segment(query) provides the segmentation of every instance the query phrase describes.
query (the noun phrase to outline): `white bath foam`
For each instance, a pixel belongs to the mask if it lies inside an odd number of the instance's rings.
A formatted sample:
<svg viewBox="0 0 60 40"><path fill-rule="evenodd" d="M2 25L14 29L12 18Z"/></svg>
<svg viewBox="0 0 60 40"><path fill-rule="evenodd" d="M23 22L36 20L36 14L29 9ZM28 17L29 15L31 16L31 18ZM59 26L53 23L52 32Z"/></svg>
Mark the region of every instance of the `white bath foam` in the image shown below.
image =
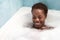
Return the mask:
<svg viewBox="0 0 60 40"><path fill-rule="evenodd" d="M58 26L60 26L60 22L59 21L60 21L60 19L59 19L60 17L59 16L55 16L55 15L53 17L52 12L50 12L51 14L48 14L52 16L50 17L47 16L48 18L47 18L47 24L50 25L51 27L52 25L55 26L57 29L54 29L53 31L52 30L49 31L48 29L47 31L43 31L41 32L41 31L37 31L36 29L27 28L25 26L23 26L25 23L28 23L32 21L30 18L32 17L30 12L31 10L30 9L32 8L24 7L19 10L12 18L1 28L0 33L1 33L0 39L2 40L2 39L5 40L5 39L11 39L11 40L14 40L14 39L19 40L20 38L24 40L25 39L25 40L30 40L31 39L31 40L36 40L37 39L37 40L57 40L58 39L59 40L60 38L59 37L60 32L59 32L60 28ZM27 10L30 10L30 11L27 11ZM22 10L24 10L22 11ZM36 35L36 34L38 34ZM4 35L6 35L4 36ZM52 10L51 10L52 11ZM54 13L54 12L53 12ZM30 13L30 14L29 13ZM57 15L58 15L58 14ZM57 18L57 19L56 18ZM58 37L57 37L58 36ZM4 38L4 39L3 38Z"/></svg>

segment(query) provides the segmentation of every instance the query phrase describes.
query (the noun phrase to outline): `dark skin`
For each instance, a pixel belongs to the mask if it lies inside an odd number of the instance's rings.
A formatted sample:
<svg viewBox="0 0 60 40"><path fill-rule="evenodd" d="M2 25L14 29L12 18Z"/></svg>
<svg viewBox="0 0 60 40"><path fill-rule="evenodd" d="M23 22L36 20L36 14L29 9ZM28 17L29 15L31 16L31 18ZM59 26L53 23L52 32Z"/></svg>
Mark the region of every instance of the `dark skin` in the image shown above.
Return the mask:
<svg viewBox="0 0 60 40"><path fill-rule="evenodd" d="M33 17L32 16L33 24L33 28L44 30L45 29L52 29L54 27L49 27L44 24L45 22L45 18L46 20L47 15L44 14L44 10L40 9L33 9L32 13Z"/></svg>

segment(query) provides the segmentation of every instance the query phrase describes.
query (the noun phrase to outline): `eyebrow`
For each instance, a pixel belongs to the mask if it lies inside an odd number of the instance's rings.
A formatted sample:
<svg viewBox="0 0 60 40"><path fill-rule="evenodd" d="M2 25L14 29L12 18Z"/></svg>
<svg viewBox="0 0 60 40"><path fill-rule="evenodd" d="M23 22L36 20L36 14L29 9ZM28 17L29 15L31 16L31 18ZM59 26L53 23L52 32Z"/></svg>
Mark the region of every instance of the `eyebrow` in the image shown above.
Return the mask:
<svg viewBox="0 0 60 40"><path fill-rule="evenodd" d="M35 16L34 14L33 16Z"/></svg>
<svg viewBox="0 0 60 40"><path fill-rule="evenodd" d="M41 15L38 16L41 17Z"/></svg>
<svg viewBox="0 0 60 40"><path fill-rule="evenodd" d="M33 16L35 16L34 14ZM39 16L41 16L40 14Z"/></svg>

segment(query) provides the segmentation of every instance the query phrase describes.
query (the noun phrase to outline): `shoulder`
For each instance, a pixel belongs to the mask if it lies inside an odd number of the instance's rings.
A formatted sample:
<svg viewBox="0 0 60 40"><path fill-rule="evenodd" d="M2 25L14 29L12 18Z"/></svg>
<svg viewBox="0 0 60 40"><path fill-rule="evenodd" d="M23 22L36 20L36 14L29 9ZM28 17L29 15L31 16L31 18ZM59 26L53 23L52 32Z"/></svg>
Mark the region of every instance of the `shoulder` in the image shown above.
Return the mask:
<svg viewBox="0 0 60 40"><path fill-rule="evenodd" d="M54 29L54 27L46 25L45 25L40 29L43 30L49 30Z"/></svg>
<svg viewBox="0 0 60 40"><path fill-rule="evenodd" d="M54 27L47 25L46 24L46 28L50 30L50 29L54 29Z"/></svg>

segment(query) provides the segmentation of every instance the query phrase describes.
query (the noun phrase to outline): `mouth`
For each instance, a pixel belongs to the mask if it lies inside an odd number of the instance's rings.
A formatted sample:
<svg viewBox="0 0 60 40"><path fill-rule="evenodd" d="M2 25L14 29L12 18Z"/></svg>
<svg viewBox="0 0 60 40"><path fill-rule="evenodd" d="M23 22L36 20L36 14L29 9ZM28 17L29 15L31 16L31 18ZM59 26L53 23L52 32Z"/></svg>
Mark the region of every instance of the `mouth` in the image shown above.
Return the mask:
<svg viewBox="0 0 60 40"><path fill-rule="evenodd" d="M41 23L34 23L35 27L40 27L41 25Z"/></svg>
<svg viewBox="0 0 60 40"><path fill-rule="evenodd" d="M40 23L35 23L35 25L40 25Z"/></svg>
<svg viewBox="0 0 60 40"><path fill-rule="evenodd" d="M34 26L32 27L39 29L41 26L41 24L39 23L34 23Z"/></svg>

